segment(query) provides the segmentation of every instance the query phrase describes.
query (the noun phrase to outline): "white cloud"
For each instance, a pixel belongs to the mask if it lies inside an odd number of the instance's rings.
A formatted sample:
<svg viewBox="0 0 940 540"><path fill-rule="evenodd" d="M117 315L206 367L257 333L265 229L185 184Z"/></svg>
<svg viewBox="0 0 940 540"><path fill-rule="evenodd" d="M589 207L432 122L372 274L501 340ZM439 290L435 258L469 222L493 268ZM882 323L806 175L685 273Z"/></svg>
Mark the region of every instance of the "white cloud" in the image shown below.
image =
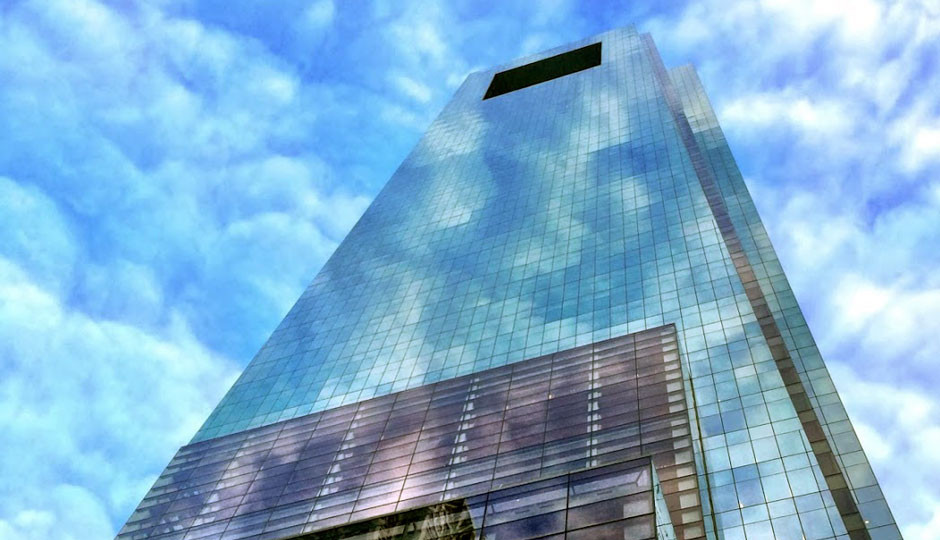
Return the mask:
<svg viewBox="0 0 940 540"><path fill-rule="evenodd" d="M341 197L348 191L330 184L331 166L318 159L308 144L309 132L319 113L322 95L302 84L297 74L258 44L191 20L170 17L145 5L127 15L87 1L81 6L95 16L56 12L62 5L18 6L4 15L11 36L22 38L2 45L15 53L0 60L0 71L8 82L0 98L0 112L38 138L36 143L7 144L8 157L0 149L0 158L22 163L36 179L36 192L51 197L79 227L74 242L83 263L75 286L89 302L84 308L98 316L113 317L104 298L115 295L100 288L124 272L137 272L157 309L177 305L200 333L206 331L211 310L201 315L181 301L201 309L231 311L232 296L217 294L218 287L240 282L249 288L264 281L251 274L230 275L225 266L207 267L204 262L228 253L235 259L247 256L229 248L231 224L275 211L284 214L281 220L256 220L257 226L296 223L295 234L281 239L281 249L253 252L242 268L262 272L260 261L292 269L281 277L284 287L299 291L354 219L323 206L302 206L297 201ZM247 318L276 319L291 303L282 291L273 296L266 289L253 291L256 311L242 311ZM57 44L92 41L90 32L105 32L108 36L85 49L64 49ZM303 153L280 156L268 146L297 147L308 146ZM310 253L306 267L287 264L299 253ZM254 238L270 237L280 229L256 230ZM37 65L37 70L18 70L20 60ZM181 294L178 276L187 275L189 282ZM264 336L260 330L250 341L252 349ZM344 214L363 207L346 205ZM166 318L165 310L147 319Z"/></svg>
<svg viewBox="0 0 940 540"><path fill-rule="evenodd" d="M906 163L910 169L918 169L926 165L933 164L940 161L940 127L930 127L921 125L917 127L913 134L911 143L907 148Z"/></svg>
<svg viewBox="0 0 940 540"><path fill-rule="evenodd" d="M907 172L916 172L936 163L934 130L940 122L936 112L940 99L929 89L940 84L940 78L930 64L940 51L940 18L930 15L931 8L923 2L853 2L851 9L839 3L803 1L784 2L774 1L751 3L704 2L688 6L677 21L658 18L643 26L655 34L658 43L695 62L714 101L724 127L743 142L765 143L770 138L776 143L789 139L781 128L797 128L802 142L813 147L798 163L805 168L808 154L817 154L810 163L825 170L841 169L849 161L864 161L871 169L904 165ZM881 189L892 189L898 181L867 179L885 183Z"/></svg>
<svg viewBox="0 0 940 540"><path fill-rule="evenodd" d="M410 98L420 103L425 103L429 102L432 96L431 90L424 84L412 78L402 74L390 75L391 82L404 94Z"/></svg>
<svg viewBox="0 0 940 540"><path fill-rule="evenodd" d="M926 521L913 524L903 530L906 538L914 538L926 540L935 540L940 538L940 499L932 499L928 502L930 507L935 509Z"/></svg>
<svg viewBox="0 0 940 540"><path fill-rule="evenodd" d="M940 334L940 322L935 315L940 302L940 287L924 284L915 288L898 284L890 287L884 287L856 277L850 277L835 290L829 300L832 307L831 313L837 325L832 331L842 346L851 344L862 349L867 361L869 370L879 370L882 376L895 380L913 378L912 384L922 387L935 385L937 380L933 374L940 347L935 338Z"/></svg>
<svg viewBox="0 0 940 540"><path fill-rule="evenodd" d="M859 437L905 537L932 539L940 538L940 531L932 526L938 518L936 509L940 498L935 487L940 461L936 448L940 441L940 403L934 395L886 383L874 382L861 378L857 370L841 362L830 362L830 371Z"/></svg>
<svg viewBox="0 0 940 540"><path fill-rule="evenodd" d="M837 290L833 294L834 299L837 303L836 308L842 316L840 322L846 323L845 330L849 332L857 332L875 315L884 309L893 299L891 292L875 285L856 275L850 275L842 278Z"/></svg>
<svg viewBox="0 0 940 540"><path fill-rule="evenodd" d="M639 27L650 31L667 56L694 61L749 184L764 221L817 340L902 529L909 538L938 538L936 509L940 496L935 475L938 402L932 396L939 382L935 367L940 352L937 310L940 305L940 198L936 180L940 151L940 97L934 90L940 83L935 60L940 52L940 20L936 3L909 1L851 3L775 0L758 2L697 2L686 7L676 19L661 17Z"/></svg>
<svg viewBox="0 0 940 540"><path fill-rule="evenodd" d="M380 116L382 120L392 125L412 129L416 131L426 128L429 123L424 116L402 106L391 104L387 104L381 111Z"/></svg>
<svg viewBox="0 0 940 540"><path fill-rule="evenodd" d="M0 230L6 231L4 245L0 252L16 259L26 266L34 278L56 291L62 291L70 285L74 266L78 255L68 221L59 211L55 202L35 188L21 185L9 178L0 176L0 226Z"/></svg>
<svg viewBox="0 0 940 540"><path fill-rule="evenodd" d="M831 137L844 137L849 133L851 115L844 104L836 100L816 101L791 87L783 91L774 91L738 97L724 104L724 108L718 111L723 127L753 131L789 125L796 129L808 142L817 143L824 141L832 141Z"/></svg>
<svg viewBox="0 0 940 540"><path fill-rule="evenodd" d="M503 62L521 39L510 31L526 20L527 49L586 24L573 13L528 7L463 22L445 4L378 2L365 37L343 42L342 50L374 50L380 67L357 66L361 80L315 85L279 55L277 44L237 35L218 22L207 24L186 18L199 3L133 5L59 1L14 4L0 11L0 114L6 125L0 156L0 236L4 348L0 420L10 444L0 465L30 489L20 497L0 496L0 538L40 538L69 528L82 538L108 537L100 512L120 523L176 448L190 435L234 371L225 352L235 350L251 353L368 203L357 183L385 165L354 163L344 170L317 153L331 142L313 128L340 121L356 133L345 146L371 154L386 146L383 134L401 137L404 151L427 123L472 64ZM677 17L641 24L671 56L696 61L737 155L762 167L745 171L759 194L755 198L827 357L845 366L836 383L848 387L850 410L909 538L936 535L940 494L923 477L907 475L890 462L918 462L936 442L936 406L925 391L932 377L915 379L895 366L930 367L936 356L937 265L940 195L936 177L940 101L935 63L940 26L936 6L915 2L861 3L852 8L815 2L714 2L693 2ZM306 58L329 50L328 32L343 14L331 1L313 2L283 31ZM390 81L408 100L390 100L369 83ZM899 396L880 409L864 400L875 394ZM89 502L78 515L63 500L81 495ZM15 455L28 455L34 467L12 464ZM896 507L908 491L918 494L908 506ZM919 432L903 418L917 419L929 427ZM373 132L378 144L359 141Z"/></svg>
<svg viewBox="0 0 940 540"><path fill-rule="evenodd" d="M879 213L871 224L852 207L841 207L826 198L826 192L798 194L773 208L769 228L795 290L808 313L824 352L831 351L833 355L861 357L854 361L859 371L897 383L905 379L922 388L936 383L932 365L940 350L934 338L940 331L934 312L940 304L940 282L935 271L940 257L930 246L940 246L940 200L935 196L936 188ZM838 200L838 192L829 195Z"/></svg>
<svg viewBox="0 0 940 540"><path fill-rule="evenodd" d="M34 283L22 269L5 259L0 259L0 339L4 377L0 385L0 426L6 437L0 460L0 473L9 484L18 486L17 497L0 499L0 518L17 538L47 538L65 530L75 538L103 538L112 535L112 518L120 518L139 499L157 471L181 443L192 434L237 373L234 365L200 345L180 318L175 317L156 334L125 323L97 321L65 306L61 299Z"/></svg>
<svg viewBox="0 0 940 540"><path fill-rule="evenodd" d="M191 437L238 372L230 354L245 362L366 206L367 196L342 183L310 142L310 133L329 94L304 82L296 71L254 40L159 11L153 4L115 8L90 0L13 5L0 11L0 80L0 114L7 126L0 155L0 265L0 427L5 433L0 459L0 476L20 491L0 493L0 538L109 538L132 510L176 449ZM330 6L324 2L307 13L326 25Z"/></svg>
<svg viewBox="0 0 940 540"><path fill-rule="evenodd" d="M819 32L831 29L836 30L839 40L856 46L868 46L876 42L873 33L881 29L879 24L882 20L883 6L877 2L869 0L854 1L848 10L847 6L833 2L766 0L760 3L762 14L777 23L784 23L790 40L811 39Z"/></svg>
<svg viewBox="0 0 940 540"><path fill-rule="evenodd" d="M352 195L344 193L335 193L325 199L317 214L325 217L321 222L326 230L332 231L335 235L340 236L352 228L362 215L371 202L371 198L361 195Z"/></svg>
<svg viewBox="0 0 940 540"><path fill-rule="evenodd" d="M416 137L428 126L436 113L442 107L452 88L461 82L454 79L468 72L466 61L460 53L459 46L466 37L467 29L457 22L445 3L415 2L374 3L376 18L383 21L376 45L386 50L390 63L383 76L397 93L408 99L381 103L378 117L399 131L410 132ZM435 91L444 82L449 88L443 91ZM387 92L383 92L376 98L385 100Z"/></svg>
<svg viewBox="0 0 940 540"><path fill-rule="evenodd" d="M91 538L106 538L113 535L107 512L94 493L80 486L68 484L58 484L48 489L44 494L43 506L49 510L21 510L8 520L0 519L0 540L42 540L50 538L60 538L64 540L81 540Z"/></svg>
<svg viewBox="0 0 940 540"><path fill-rule="evenodd" d="M303 17L304 22L307 27L305 30L309 31L322 29L329 25L333 22L335 15L335 6L332 0L320 0L310 4L304 12Z"/></svg>

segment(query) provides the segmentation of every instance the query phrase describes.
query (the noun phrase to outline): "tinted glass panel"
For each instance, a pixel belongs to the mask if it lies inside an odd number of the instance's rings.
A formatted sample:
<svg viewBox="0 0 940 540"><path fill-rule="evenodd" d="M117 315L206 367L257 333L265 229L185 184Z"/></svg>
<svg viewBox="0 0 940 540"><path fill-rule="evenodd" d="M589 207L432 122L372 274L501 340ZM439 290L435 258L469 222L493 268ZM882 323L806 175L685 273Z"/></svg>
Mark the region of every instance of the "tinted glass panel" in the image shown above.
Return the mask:
<svg viewBox="0 0 940 540"><path fill-rule="evenodd" d="M594 44L505 71L497 73L494 77L483 99L487 99L578 72L601 64L601 43Z"/></svg>

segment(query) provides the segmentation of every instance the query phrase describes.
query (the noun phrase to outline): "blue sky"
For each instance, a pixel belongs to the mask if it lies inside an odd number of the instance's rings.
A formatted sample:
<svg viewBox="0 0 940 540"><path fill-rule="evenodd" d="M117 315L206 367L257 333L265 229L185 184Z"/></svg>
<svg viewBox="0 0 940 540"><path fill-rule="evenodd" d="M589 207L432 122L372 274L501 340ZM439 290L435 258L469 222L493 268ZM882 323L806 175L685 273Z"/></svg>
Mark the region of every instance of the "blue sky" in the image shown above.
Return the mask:
<svg viewBox="0 0 940 540"><path fill-rule="evenodd" d="M695 63L804 311L905 536L940 539L940 374L940 92L940 6L935 2L831 2L797 1L660 3L614 2L437 2L132 0L0 0L0 409L0 539L110 539L178 447L186 442L469 72L628 23L652 33L668 65Z"/></svg>

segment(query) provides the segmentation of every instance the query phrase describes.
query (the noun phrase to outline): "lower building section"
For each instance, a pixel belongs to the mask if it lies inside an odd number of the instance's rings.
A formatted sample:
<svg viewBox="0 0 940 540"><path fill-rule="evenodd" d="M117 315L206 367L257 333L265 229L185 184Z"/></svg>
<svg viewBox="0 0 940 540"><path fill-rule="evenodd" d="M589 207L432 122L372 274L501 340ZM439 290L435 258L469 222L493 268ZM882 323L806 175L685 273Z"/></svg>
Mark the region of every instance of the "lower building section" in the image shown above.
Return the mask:
<svg viewBox="0 0 940 540"><path fill-rule="evenodd" d="M299 540L406 539L492 540L541 539L585 539L596 540L613 539L660 540L675 539L675 534L650 458L642 458L499 489L464 499L452 500L295 537Z"/></svg>
<svg viewBox="0 0 940 540"><path fill-rule="evenodd" d="M119 539L433 538L470 538L501 539L542 538L702 538L706 534L675 327L668 325L214 439L183 446L121 531Z"/></svg>

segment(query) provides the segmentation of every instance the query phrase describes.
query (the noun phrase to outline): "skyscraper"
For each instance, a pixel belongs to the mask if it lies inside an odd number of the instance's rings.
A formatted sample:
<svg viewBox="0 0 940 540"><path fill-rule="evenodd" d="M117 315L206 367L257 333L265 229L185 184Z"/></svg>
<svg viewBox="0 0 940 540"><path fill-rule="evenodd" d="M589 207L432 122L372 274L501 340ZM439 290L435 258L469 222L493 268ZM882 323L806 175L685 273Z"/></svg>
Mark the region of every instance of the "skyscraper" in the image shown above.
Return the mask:
<svg viewBox="0 0 940 540"><path fill-rule="evenodd" d="M895 538L901 537L785 277L693 68L665 69L650 38L627 27L470 75L193 439L178 452L119 534L119 539L350 538Z"/></svg>

